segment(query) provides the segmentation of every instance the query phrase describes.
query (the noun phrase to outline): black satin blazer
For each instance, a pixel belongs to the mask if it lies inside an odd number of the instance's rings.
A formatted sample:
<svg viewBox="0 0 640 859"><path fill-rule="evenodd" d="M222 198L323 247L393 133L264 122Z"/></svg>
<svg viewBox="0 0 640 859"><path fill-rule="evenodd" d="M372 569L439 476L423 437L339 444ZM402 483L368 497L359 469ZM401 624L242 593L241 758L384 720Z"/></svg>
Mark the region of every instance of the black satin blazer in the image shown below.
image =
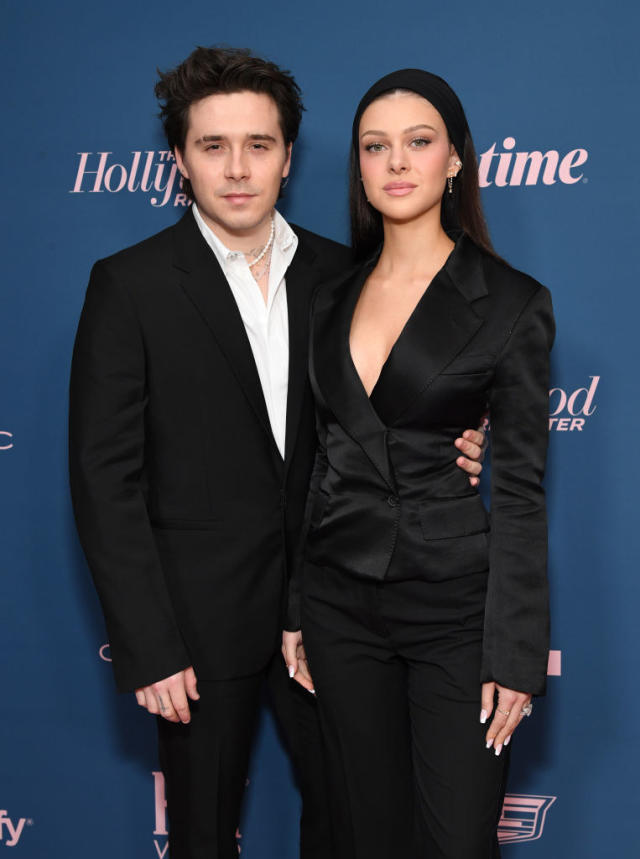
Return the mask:
<svg viewBox="0 0 640 859"><path fill-rule="evenodd" d="M311 320L310 375L316 402L319 445L306 512L306 541L302 554L310 563L373 579L421 578L436 581L489 569L481 682L493 680L512 688L540 695L545 689L548 646L547 532L543 477L548 437L549 354L555 334L550 294L545 287L480 250L465 234L461 236L447 261L426 290L391 351L369 399L359 378L349 350L349 333L355 306L373 261L332 282L317 293ZM491 422L491 516L457 464L454 441L468 426L477 426L488 408ZM288 628L300 626L299 594L304 565L301 561L291 586Z"/></svg>

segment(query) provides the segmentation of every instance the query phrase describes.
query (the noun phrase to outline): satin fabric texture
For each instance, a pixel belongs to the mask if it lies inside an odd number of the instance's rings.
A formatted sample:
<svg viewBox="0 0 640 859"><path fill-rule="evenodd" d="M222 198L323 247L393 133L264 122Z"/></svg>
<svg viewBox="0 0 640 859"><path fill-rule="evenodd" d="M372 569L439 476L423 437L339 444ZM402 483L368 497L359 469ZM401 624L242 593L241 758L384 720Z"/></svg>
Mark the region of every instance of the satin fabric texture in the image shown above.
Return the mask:
<svg viewBox="0 0 640 859"><path fill-rule="evenodd" d="M549 639L546 508L542 483L548 440L549 355L555 331L550 292L538 282L478 248L466 234L460 234L447 261L425 291L391 351L369 398L359 378L349 351L349 333L355 305L376 258L327 283L316 295L311 318L310 377L315 398L319 444L305 515L305 534L290 587L287 629L300 627L300 593L308 562L372 580L446 580L485 570L489 571L480 679L539 695L545 692ZM490 422L491 488L490 515L456 463L455 440L468 426L477 426L488 409Z"/></svg>

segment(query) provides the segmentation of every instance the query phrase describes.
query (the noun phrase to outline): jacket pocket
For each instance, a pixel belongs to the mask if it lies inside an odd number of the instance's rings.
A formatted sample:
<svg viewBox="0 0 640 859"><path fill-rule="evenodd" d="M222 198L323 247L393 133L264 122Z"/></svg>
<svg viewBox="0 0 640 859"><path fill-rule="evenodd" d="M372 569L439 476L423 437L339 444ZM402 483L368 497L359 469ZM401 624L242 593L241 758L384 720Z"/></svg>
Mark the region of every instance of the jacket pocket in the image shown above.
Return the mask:
<svg viewBox="0 0 640 859"><path fill-rule="evenodd" d="M436 540L467 536L488 532L490 527L488 514L479 495L475 494L461 497L435 498L429 499L419 503L419 515L423 538L427 540Z"/></svg>
<svg viewBox="0 0 640 859"><path fill-rule="evenodd" d="M497 357L492 354L464 354L458 356L443 370L442 375L477 375L494 373Z"/></svg>

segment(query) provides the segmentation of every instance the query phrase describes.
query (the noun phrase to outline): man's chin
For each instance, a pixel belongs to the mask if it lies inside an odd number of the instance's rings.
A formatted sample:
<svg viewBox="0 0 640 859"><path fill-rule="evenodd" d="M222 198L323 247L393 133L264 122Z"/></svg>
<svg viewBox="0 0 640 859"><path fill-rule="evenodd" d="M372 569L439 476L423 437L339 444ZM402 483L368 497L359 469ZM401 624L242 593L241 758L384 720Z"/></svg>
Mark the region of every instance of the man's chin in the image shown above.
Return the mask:
<svg viewBox="0 0 640 859"><path fill-rule="evenodd" d="M225 213L225 217L217 219L219 223L227 232L236 233L245 233L250 232L259 228L269 216L271 210L260 213L241 213L239 212L232 215Z"/></svg>

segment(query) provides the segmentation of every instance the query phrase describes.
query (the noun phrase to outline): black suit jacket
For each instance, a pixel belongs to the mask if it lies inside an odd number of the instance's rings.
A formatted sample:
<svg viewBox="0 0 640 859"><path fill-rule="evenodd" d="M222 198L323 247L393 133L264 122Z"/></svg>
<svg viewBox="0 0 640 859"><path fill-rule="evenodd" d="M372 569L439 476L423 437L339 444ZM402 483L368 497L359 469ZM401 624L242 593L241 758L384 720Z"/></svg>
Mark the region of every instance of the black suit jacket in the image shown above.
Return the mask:
<svg viewBox="0 0 640 859"><path fill-rule="evenodd" d="M282 621L286 558L298 537L316 444L312 402L307 382L308 307L315 284L351 264L350 250L295 226L299 245L286 277L290 346L290 363L284 463L274 441L254 359L239 311L224 275L189 210L177 225L98 263L93 268L75 342L70 389L70 465L72 496L79 534L103 606L117 684L124 691L154 682L192 664L202 680L238 676L260 670L278 645Z"/></svg>
<svg viewBox="0 0 640 859"><path fill-rule="evenodd" d="M549 352L555 335L550 295L539 283L481 251L463 234L445 265L429 286L391 352L369 400L349 355L349 331L356 303L373 262L319 290L311 323L311 380L317 406L320 444L307 511L305 558L316 565L328 565L351 574L380 580L418 577L437 581L489 569L482 681L495 680L508 687L539 694L544 690L548 651L548 604L546 570L546 515L542 482L548 438ZM492 480L490 520L479 495L456 464L455 438L468 426L476 426L488 407L491 421ZM288 628L299 626L299 576L292 581Z"/></svg>

